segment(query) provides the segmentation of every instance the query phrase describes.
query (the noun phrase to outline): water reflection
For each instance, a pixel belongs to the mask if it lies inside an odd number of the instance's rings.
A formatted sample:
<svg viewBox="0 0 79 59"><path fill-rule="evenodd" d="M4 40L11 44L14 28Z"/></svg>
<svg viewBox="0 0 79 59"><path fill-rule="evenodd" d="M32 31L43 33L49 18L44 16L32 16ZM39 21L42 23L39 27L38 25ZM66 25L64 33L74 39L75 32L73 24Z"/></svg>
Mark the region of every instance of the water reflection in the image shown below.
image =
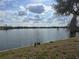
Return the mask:
<svg viewBox="0 0 79 59"><path fill-rule="evenodd" d="M76 32L73 32L71 30L69 35L71 35L68 37L75 37L76 36Z"/></svg>
<svg viewBox="0 0 79 59"><path fill-rule="evenodd" d="M36 44L40 43L38 44L46 43L52 41L54 41L68 38L69 36L69 32L65 29L12 29L14 30L10 30L4 31L6 30L0 30L0 50L4 50L9 49L21 47L33 45L36 43Z"/></svg>

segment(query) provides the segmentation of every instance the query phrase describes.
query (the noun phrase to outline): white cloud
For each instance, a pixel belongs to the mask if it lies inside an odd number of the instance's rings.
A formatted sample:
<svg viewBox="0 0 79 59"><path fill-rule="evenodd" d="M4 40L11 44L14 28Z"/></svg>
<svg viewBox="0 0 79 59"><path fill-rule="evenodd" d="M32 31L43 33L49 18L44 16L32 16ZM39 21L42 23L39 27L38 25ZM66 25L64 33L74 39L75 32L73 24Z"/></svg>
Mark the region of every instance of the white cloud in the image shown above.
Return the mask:
<svg viewBox="0 0 79 59"><path fill-rule="evenodd" d="M22 11L26 11L26 8L23 6L19 6L20 10Z"/></svg>
<svg viewBox="0 0 79 59"><path fill-rule="evenodd" d="M61 26L61 25L66 25L68 21L66 21L66 24L65 23L63 23L63 21L58 21L58 19L57 18L54 18L54 19L51 18L51 19L48 20L48 19L44 19L38 22L35 22L35 20L34 21L33 20L29 20L29 18L27 16L19 16L17 15L17 11L14 12L13 11L0 11L0 20L3 22L3 24L7 23L8 25L12 25L13 26L14 25L15 26L16 25L16 26ZM2 21L2 18L4 21ZM50 23L48 21L51 21ZM23 21L24 21L24 22ZM15 25L14 24L15 24Z"/></svg>
<svg viewBox="0 0 79 59"><path fill-rule="evenodd" d="M48 5L40 4L41 3L37 4L29 4L26 6L19 5L21 6L19 6L19 10L15 11L11 10L0 11L0 21L4 23L6 23L10 25L24 26L54 26L65 25L63 22L64 21L58 21L57 16L56 18L52 17L54 16L53 13L55 12L53 8L52 10L52 7ZM40 16L42 20L39 21L35 20L35 15L38 15L38 14L35 14L29 11L29 7L32 6L36 6L37 5L42 5L44 7L45 11L41 14L40 13L39 16ZM19 16L18 13L19 11L23 11L24 13L28 13L23 15L24 16ZM68 21L66 21L66 25L67 24ZM30 19L30 17L31 17L31 18ZM32 19L32 20L31 21L31 19Z"/></svg>
<svg viewBox="0 0 79 59"><path fill-rule="evenodd" d="M43 6L45 10L45 12L48 12L49 10L54 12L55 11L51 8L53 7L49 5L45 5L41 3L37 3L39 4L28 4L26 7L26 9L29 9L30 6Z"/></svg>

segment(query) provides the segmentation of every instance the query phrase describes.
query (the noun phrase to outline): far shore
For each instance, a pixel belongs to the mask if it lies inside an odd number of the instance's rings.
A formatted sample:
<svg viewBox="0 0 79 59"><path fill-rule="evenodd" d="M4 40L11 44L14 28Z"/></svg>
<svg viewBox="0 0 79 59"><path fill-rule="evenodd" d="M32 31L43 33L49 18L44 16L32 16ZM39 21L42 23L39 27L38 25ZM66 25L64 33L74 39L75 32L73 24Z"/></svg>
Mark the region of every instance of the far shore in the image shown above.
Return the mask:
<svg viewBox="0 0 79 59"><path fill-rule="evenodd" d="M61 28L69 28L66 26L56 26L46 27L35 27L37 26L32 27L28 27L20 26L16 27L8 26L0 26L0 30L4 30L15 29L40 29L41 28L41 29L45 28L43 29L48 28L58 28L56 29Z"/></svg>

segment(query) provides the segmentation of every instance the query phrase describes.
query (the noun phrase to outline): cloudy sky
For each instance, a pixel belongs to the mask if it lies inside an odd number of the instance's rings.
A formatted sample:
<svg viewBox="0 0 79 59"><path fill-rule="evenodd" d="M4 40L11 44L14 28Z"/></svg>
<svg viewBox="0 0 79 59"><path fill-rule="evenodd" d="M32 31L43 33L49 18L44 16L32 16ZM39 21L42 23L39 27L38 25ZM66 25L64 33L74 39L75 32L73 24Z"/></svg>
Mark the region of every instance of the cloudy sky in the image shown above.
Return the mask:
<svg viewBox="0 0 79 59"><path fill-rule="evenodd" d="M55 13L55 8L54 10L53 6L56 2L53 0L0 0L0 25L6 25L4 24L15 26L58 26L67 25L69 21L70 21L68 17L64 16L63 17L61 16L56 16ZM65 19L67 20L64 20Z"/></svg>

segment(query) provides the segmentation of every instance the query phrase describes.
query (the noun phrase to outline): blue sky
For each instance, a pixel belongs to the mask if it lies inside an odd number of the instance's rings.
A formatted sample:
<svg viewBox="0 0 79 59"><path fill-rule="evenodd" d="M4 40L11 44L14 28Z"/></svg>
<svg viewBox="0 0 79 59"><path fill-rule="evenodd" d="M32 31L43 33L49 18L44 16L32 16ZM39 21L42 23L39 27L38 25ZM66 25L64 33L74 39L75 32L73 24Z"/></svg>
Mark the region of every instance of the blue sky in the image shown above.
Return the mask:
<svg viewBox="0 0 79 59"><path fill-rule="evenodd" d="M45 4L50 5L55 1L52 0L0 0L0 10L9 10L7 9L11 10L15 10L18 9L18 8L20 5L25 6L29 4L34 4L41 3Z"/></svg>
<svg viewBox="0 0 79 59"><path fill-rule="evenodd" d="M58 20L58 18L62 18L63 19L62 17L57 16L54 14L55 12L54 8L50 5L52 5L56 2L53 0L0 0L0 24L4 24L15 25L16 26L21 25L26 26L26 25L31 26L35 25L33 26L59 26L60 25L61 27L62 24L66 25L69 20ZM66 16L65 18L67 18Z"/></svg>

